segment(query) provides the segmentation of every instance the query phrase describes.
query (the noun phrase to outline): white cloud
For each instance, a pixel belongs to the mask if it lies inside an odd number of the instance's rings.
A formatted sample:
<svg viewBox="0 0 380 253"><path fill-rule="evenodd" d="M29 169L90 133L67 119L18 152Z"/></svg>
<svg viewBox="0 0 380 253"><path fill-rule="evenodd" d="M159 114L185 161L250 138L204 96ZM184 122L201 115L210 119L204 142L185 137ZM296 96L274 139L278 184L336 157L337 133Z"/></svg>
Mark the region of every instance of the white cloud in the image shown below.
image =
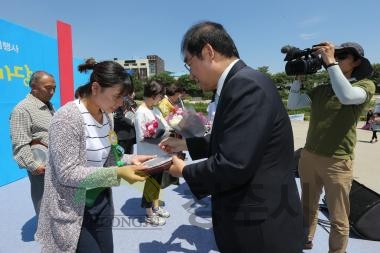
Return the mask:
<svg viewBox="0 0 380 253"><path fill-rule="evenodd" d="M302 40L310 40L315 38L316 36L317 38L318 33L302 33L299 35Z"/></svg>

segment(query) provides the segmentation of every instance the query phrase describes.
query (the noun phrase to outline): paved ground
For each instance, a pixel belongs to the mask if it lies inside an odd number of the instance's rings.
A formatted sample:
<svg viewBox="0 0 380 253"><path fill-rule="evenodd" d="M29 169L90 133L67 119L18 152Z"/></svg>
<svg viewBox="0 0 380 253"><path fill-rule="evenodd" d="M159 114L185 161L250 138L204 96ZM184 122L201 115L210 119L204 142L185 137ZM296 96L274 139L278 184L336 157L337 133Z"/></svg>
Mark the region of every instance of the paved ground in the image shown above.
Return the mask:
<svg viewBox="0 0 380 253"><path fill-rule="evenodd" d="M372 131L364 130L359 128L364 125L364 122L360 122L358 125L357 134L357 144L355 150L354 177L355 180L380 194L380 186L378 177L380 169L378 162L377 162L380 156L380 141L376 143L369 143L372 135ZM297 149L304 146L308 127L308 121L292 121L293 130L295 146L295 149ZM380 138L380 133L378 133L378 134Z"/></svg>
<svg viewBox="0 0 380 253"><path fill-rule="evenodd" d="M210 199L206 198L201 201L195 201L185 182L181 178L180 185L176 186L172 185L163 191L162 199L172 215L167 221L166 225L162 227L156 227L146 226L141 220L145 211L140 207L141 189L138 185L114 187L115 218L113 222L115 253L161 253L176 252L199 253L218 253L213 236L210 213ZM0 188L0 201L3 205L0 209L0 253L27 252L31 253L40 252L40 245L33 239L36 223L29 193L29 180L25 178ZM372 144L368 143L372 133L368 131L358 130L357 160L355 168L355 178L362 183L380 192L375 182L378 177L377 171L380 167L376 163L375 156L380 150L380 143ZM364 240L351 236L349 242L347 253L379 253L380 242ZM326 253L328 249L328 225L320 225L317 229L313 250L303 251L309 253ZM293 121L293 125L296 149L304 145L308 125L308 122L299 122ZM328 219L321 211L318 217L323 221Z"/></svg>

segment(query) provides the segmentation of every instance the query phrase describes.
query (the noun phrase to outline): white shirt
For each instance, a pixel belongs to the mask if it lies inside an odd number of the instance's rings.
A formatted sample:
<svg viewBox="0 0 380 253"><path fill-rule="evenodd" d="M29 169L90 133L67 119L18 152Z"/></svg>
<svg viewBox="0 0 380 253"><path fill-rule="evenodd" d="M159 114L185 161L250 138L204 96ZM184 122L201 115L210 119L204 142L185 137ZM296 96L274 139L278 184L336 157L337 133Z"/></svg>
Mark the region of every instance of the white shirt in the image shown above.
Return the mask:
<svg viewBox="0 0 380 253"><path fill-rule="evenodd" d="M219 100L220 94L224 84L226 78L228 74L232 68L240 59L237 59L235 60L229 64L229 65L223 72L219 79L217 84L217 88L215 96L215 110L216 110Z"/></svg>
<svg viewBox="0 0 380 253"><path fill-rule="evenodd" d="M81 113L85 123L86 150L87 156L87 162L86 166L103 167L111 149L111 145L109 139L109 133L111 129L111 126L107 116L103 111L103 122L101 123L97 122L88 111L86 107L78 100L74 101L77 105Z"/></svg>
<svg viewBox="0 0 380 253"><path fill-rule="evenodd" d="M155 120L160 120L159 127L163 128L168 131L170 128L166 121L163 117L159 109L155 107L151 110L144 106L140 105L136 111L135 115L135 119L136 141L136 150L137 154L155 155L162 156L168 156L166 152L162 151L157 144L153 144L144 141L145 123Z"/></svg>

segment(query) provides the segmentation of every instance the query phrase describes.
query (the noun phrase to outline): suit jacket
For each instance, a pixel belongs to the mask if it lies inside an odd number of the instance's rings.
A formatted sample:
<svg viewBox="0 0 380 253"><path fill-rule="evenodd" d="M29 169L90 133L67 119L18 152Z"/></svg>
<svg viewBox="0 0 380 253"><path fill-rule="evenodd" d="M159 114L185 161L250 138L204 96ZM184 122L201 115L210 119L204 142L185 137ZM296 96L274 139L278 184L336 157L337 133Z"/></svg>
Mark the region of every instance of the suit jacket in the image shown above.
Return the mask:
<svg viewBox="0 0 380 253"><path fill-rule="evenodd" d="M212 211L215 239L221 252L253 252L290 253L301 252L303 238L301 205L293 171L294 164L293 155L294 150L292 130L289 117L273 82L264 74L254 70L247 66L240 60L232 68L226 78L219 100L215 115L212 131L209 136L186 139L191 159L209 158L207 160L185 166L183 175L194 195L199 198L212 194Z"/></svg>

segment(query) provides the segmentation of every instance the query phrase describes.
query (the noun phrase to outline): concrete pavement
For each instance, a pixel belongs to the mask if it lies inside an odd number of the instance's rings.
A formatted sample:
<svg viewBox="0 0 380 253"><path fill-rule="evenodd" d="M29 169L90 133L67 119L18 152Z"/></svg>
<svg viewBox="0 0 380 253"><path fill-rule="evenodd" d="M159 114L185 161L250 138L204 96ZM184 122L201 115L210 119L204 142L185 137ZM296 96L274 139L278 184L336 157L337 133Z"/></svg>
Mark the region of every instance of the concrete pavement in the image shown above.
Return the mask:
<svg viewBox="0 0 380 253"><path fill-rule="evenodd" d="M380 170L380 166L378 162L380 155L380 140L376 143L369 143L372 135L372 131L364 130L359 128L364 125L364 122L359 122L357 132L357 142L355 150L354 173L354 179L367 187L380 194L379 174ZM294 136L294 144L296 149L303 147L305 144L309 121L292 121L293 132ZM378 133L379 137L380 138L380 133Z"/></svg>

